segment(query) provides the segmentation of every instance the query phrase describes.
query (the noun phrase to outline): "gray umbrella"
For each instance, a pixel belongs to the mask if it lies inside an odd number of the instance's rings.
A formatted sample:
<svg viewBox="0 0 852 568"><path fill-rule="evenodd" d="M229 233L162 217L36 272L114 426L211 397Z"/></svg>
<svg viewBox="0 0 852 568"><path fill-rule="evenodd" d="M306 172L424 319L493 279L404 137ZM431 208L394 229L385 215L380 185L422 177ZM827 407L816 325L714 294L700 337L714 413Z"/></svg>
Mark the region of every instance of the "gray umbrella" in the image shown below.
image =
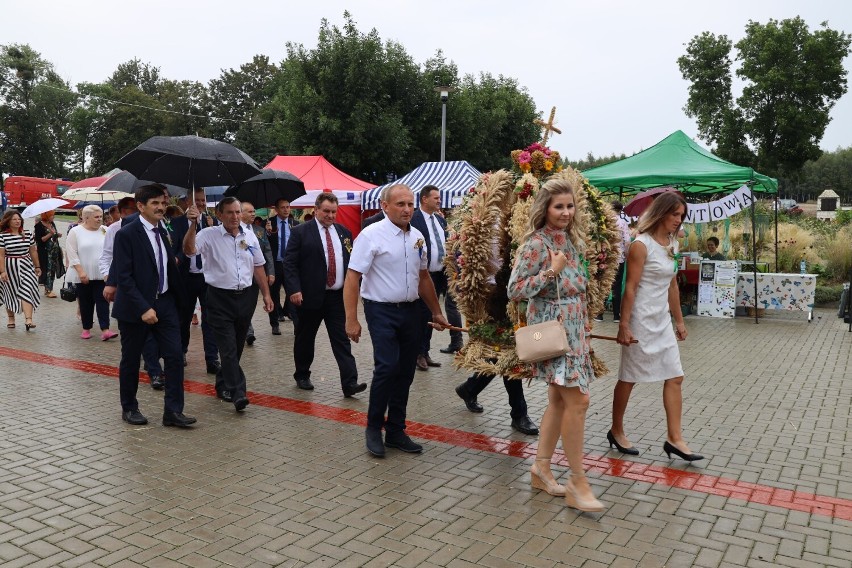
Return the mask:
<svg viewBox="0 0 852 568"><path fill-rule="evenodd" d="M111 177L99 187L99 191L119 191L134 194L138 188L148 184L155 183L147 180L141 180L129 172L125 171L121 171ZM187 193L189 189L170 184L162 184L167 186L169 196L176 197L184 197Z"/></svg>
<svg viewBox="0 0 852 568"><path fill-rule="evenodd" d="M297 177L289 172L264 168L261 174L252 177L237 185L230 187L225 191L224 196L235 196L241 201L246 201L257 207L266 207L274 205L280 198L291 202L306 194L304 183Z"/></svg>

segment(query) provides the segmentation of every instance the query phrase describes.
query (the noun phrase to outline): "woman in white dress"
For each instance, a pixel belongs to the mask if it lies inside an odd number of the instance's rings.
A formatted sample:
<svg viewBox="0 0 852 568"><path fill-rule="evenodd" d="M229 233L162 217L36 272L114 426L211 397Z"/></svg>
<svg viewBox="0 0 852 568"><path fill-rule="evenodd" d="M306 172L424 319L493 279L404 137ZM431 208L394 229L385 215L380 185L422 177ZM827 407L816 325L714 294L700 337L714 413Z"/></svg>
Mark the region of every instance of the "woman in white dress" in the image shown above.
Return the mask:
<svg viewBox="0 0 852 568"><path fill-rule="evenodd" d="M677 192L668 192L659 195L640 218L636 240L629 247L627 258L627 274L617 341L622 345L620 370L614 392L612 426L607 435L610 446L628 455L638 455L639 451L629 441L624 430L623 420L631 392L636 383L664 381L663 400L667 422L667 440L662 448L669 457L674 454L688 461L701 460L703 456L692 453L682 436L682 384L684 376L677 343L686 339L687 332L681 311L679 293L675 277L677 273L677 233L685 218L687 207L683 196ZM672 329L672 315L676 329ZM630 344L636 338L638 343Z"/></svg>

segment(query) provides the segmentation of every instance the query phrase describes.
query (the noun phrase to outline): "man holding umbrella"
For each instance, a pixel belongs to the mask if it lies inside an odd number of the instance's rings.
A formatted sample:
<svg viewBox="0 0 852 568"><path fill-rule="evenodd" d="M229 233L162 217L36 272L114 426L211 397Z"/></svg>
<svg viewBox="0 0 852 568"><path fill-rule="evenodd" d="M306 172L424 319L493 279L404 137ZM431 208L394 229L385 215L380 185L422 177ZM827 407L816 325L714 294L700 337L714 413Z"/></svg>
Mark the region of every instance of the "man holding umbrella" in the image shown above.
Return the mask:
<svg viewBox="0 0 852 568"><path fill-rule="evenodd" d="M244 230L241 224L241 203L234 197L225 197L216 205L216 212L221 224L196 231L191 227L184 238L183 251L189 258L200 253L204 267L204 274L207 285L208 320L215 336L221 358L222 370L216 377L216 391L220 399L232 401L236 410L241 412L249 403L246 393L246 377L239 364L251 319L257 304L258 285L262 293L265 311L270 312L274 309L264 268L264 260L258 240L252 232ZM200 214L197 206L193 205L187 210L187 216L194 225L199 222Z"/></svg>

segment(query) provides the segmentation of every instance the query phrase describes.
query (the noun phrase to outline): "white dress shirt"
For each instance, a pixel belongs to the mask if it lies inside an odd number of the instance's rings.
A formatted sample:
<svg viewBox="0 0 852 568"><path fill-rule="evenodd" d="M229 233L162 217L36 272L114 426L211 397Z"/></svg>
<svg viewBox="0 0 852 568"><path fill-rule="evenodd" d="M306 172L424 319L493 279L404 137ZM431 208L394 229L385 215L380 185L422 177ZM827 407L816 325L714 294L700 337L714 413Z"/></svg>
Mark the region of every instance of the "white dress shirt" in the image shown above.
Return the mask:
<svg viewBox="0 0 852 568"><path fill-rule="evenodd" d="M69 268L66 274L66 283L80 283L80 278L74 266L81 266L90 281L95 280L104 280L99 266L105 240L106 227L100 227L95 230L90 230L81 225L77 225L70 231L66 240L66 252Z"/></svg>
<svg viewBox="0 0 852 568"><path fill-rule="evenodd" d="M332 224L328 229L331 239L335 258L336 278L334 285L331 287L326 286L326 290L338 290L342 289L345 275L343 272L343 248L336 227ZM316 219L316 225L318 229L325 259L327 270L329 265L327 242L326 241L326 228Z"/></svg>
<svg viewBox="0 0 852 568"><path fill-rule="evenodd" d="M109 225L106 229L103 250L98 263L99 271L103 278L103 280L107 280L113 257L113 251L115 235L121 228L122 222L119 220Z"/></svg>
<svg viewBox="0 0 852 568"><path fill-rule="evenodd" d="M386 217L380 221L371 224L360 233L354 244L350 259L349 267L363 275L361 286L361 296L366 299L378 302L409 302L418 299L419 271L427 269L427 250L422 233L410 225L406 233Z"/></svg>
<svg viewBox="0 0 852 568"><path fill-rule="evenodd" d="M440 223L437 219L433 219L437 213L428 214L421 209L429 235L429 241L432 245L430 252L430 257L428 269L430 272L443 271L444 268L442 259L439 259L439 251L436 242L440 241L446 251L446 245L444 237L444 232ZM435 234L435 228L437 228L439 234Z"/></svg>
<svg viewBox="0 0 852 568"><path fill-rule="evenodd" d="M158 245L162 255L163 267L163 288L160 293L165 293L168 289L168 274L167 267L170 260L172 252L165 237L162 234L166 232L165 227L159 226L160 232L159 246L154 229L155 225L152 224L140 215L139 220L142 224L144 228L153 252L158 272L159 270L159 264Z"/></svg>
<svg viewBox="0 0 852 568"><path fill-rule="evenodd" d="M252 285L255 267L264 265L265 261L257 238L251 230L245 230L240 223L238 235L234 236L227 232L223 225L207 227L200 230L196 236L196 252L201 255L205 280L208 285L227 290L241 290Z"/></svg>

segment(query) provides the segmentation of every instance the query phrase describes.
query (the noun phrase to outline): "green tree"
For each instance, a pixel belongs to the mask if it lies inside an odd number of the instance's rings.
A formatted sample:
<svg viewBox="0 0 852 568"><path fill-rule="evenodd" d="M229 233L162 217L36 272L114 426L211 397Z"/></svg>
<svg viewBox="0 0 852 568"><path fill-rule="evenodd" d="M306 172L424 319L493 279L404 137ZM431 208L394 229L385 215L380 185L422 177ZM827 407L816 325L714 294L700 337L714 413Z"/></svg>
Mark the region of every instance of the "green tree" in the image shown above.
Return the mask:
<svg viewBox="0 0 852 568"><path fill-rule="evenodd" d="M609 156L597 157L590 151L584 159L574 161L567 158L563 158L563 167L569 166L580 171L608 164L620 160L627 158L626 154L617 155L613 153Z"/></svg>
<svg viewBox="0 0 852 568"><path fill-rule="evenodd" d="M819 143L830 120L829 111L848 88L843 61L848 54L852 36L830 29L825 21L818 30L812 32L800 17L779 21L770 19L766 25L749 20L743 39L734 44L724 35L717 36L707 31L694 37L687 46L686 53L677 60L682 75L690 84L685 113L696 119L700 138L716 146L715 153L733 162L755 167L763 173L778 176L795 176L808 159L814 160L820 156ZM739 67L735 73L745 84L742 95L735 100L732 94L731 47L736 48Z"/></svg>
<svg viewBox="0 0 852 568"><path fill-rule="evenodd" d="M0 170L21 175L55 177L67 175L67 162L70 152L70 136L69 117L76 103L74 95L70 93L68 84L55 72L51 63L45 60L29 46L16 44L0 47Z"/></svg>

